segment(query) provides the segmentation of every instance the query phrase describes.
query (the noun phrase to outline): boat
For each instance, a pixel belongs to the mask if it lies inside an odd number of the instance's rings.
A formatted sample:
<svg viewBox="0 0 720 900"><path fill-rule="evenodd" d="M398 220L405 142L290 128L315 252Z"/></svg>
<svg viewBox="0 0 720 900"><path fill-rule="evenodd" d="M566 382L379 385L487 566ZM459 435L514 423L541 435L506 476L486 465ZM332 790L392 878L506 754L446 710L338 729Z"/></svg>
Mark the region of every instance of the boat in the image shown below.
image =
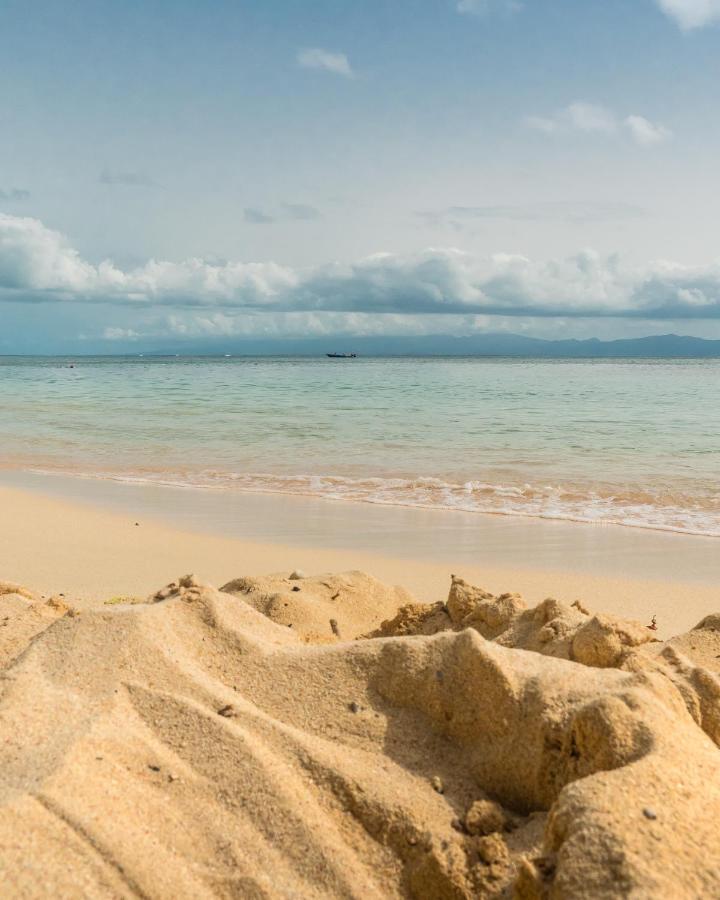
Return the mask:
<svg viewBox="0 0 720 900"><path fill-rule="evenodd" d="M325 355L329 358L338 359L349 359L358 357L356 353L328 353Z"/></svg>

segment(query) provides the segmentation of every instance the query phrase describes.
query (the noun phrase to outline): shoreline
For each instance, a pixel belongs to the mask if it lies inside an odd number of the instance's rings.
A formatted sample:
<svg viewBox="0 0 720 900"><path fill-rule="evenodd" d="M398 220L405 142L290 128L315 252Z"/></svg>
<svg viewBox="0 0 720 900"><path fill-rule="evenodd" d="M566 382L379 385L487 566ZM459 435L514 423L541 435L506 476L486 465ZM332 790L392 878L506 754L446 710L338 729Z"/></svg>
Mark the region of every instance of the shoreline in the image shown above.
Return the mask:
<svg viewBox="0 0 720 900"><path fill-rule="evenodd" d="M720 538L719 526L693 522L692 502L686 498L689 505L677 507L656 507L656 512L675 517L667 520L638 517L632 504L646 502L647 498L627 497L620 503L615 496L605 496L589 491L577 507L568 502L566 509L535 507L528 501L515 507L478 501L474 505L463 498L466 494L471 496L476 489L489 491L494 498L506 504L508 495L518 490L517 485L447 482L435 476L416 477L402 476L351 476L332 474L298 475L217 472L201 477L175 474L155 475L69 468L14 459L12 463L0 464L0 473L14 473L20 477L99 481L131 486L182 490L279 496L423 511L534 520L580 525L625 528L656 533L716 539ZM421 494L428 491L447 495L431 501ZM605 512L592 511L592 503L606 504ZM547 502L555 488L544 487L549 492L540 502ZM412 489L421 491L420 497L412 497Z"/></svg>
<svg viewBox="0 0 720 900"><path fill-rule="evenodd" d="M8 472L0 473L0 502L5 514L0 520L0 577L48 594L60 591L89 605L120 595L143 597L189 570L216 587L239 575L257 575L298 568L310 573L361 569L388 583L402 585L423 602L445 600L452 573L494 592L521 592L533 605L550 595L570 603L578 598L595 610L647 622L657 614L660 636L684 632L716 608L720 585L720 562L714 561L709 538L650 534L628 541L629 529L536 521L497 528L497 516L473 529L464 519L478 520L476 514L404 511L375 508L370 516L353 516L357 505L289 497L237 496L225 504L221 495L167 488L139 489L112 484L103 491L81 491L62 480L8 478ZM694 564L705 561L702 573Z"/></svg>

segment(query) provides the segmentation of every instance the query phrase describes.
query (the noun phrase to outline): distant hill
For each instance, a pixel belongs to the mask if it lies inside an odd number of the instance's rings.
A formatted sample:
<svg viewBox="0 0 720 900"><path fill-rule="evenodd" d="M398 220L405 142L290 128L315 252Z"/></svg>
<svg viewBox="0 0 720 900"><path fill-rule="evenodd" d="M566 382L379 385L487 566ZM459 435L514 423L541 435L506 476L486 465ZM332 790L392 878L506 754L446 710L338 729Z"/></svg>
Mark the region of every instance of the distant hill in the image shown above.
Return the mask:
<svg viewBox="0 0 720 900"><path fill-rule="evenodd" d="M720 341L672 334L604 341L596 338L586 339L547 340L506 333L496 333L458 337L447 335L367 337L337 337L297 339L250 339L236 340L222 339L182 343L174 342L166 347L136 348L141 353L180 353L184 355L287 355L322 356L328 352L355 352L362 356L457 356L563 358L720 358ZM123 351L131 352L130 348L123 347Z"/></svg>

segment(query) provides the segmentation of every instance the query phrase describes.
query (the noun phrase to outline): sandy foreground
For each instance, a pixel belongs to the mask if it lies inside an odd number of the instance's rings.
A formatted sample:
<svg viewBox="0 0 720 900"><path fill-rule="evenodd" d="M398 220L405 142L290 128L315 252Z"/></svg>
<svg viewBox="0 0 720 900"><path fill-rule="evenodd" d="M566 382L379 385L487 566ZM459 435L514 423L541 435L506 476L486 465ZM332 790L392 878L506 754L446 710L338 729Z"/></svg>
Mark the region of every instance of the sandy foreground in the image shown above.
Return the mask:
<svg viewBox="0 0 720 900"><path fill-rule="evenodd" d="M4 488L0 490L0 824L0 879L5 897L408 897L431 898L510 897L720 897L720 603L712 587L562 573L487 568L451 573L441 564L223 539ZM645 627L655 613L662 629Z"/></svg>

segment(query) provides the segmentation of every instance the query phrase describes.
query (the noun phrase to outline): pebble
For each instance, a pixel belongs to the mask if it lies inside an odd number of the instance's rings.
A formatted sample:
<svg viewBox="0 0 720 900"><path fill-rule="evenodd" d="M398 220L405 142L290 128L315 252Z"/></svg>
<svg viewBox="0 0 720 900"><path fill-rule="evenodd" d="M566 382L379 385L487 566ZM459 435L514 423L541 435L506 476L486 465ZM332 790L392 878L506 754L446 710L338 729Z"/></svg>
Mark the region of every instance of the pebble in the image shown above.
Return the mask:
<svg viewBox="0 0 720 900"><path fill-rule="evenodd" d="M298 586L293 586L292 591L294 592L298 592L302 589Z"/></svg>
<svg viewBox="0 0 720 900"><path fill-rule="evenodd" d="M235 707L231 704L229 704L217 711L219 715L227 718L234 717L237 713Z"/></svg>
<svg viewBox="0 0 720 900"><path fill-rule="evenodd" d="M657 813L651 808L647 807L643 809L643 814L647 819L652 820L657 820Z"/></svg>
<svg viewBox="0 0 720 900"><path fill-rule="evenodd" d="M305 578L306 576L302 570L296 569L289 575L289 580L300 580Z"/></svg>
<svg viewBox="0 0 720 900"><path fill-rule="evenodd" d="M332 631L335 635L339 637L340 633L338 623L336 619L330 619L329 622Z"/></svg>
<svg viewBox="0 0 720 900"><path fill-rule="evenodd" d="M440 794L443 794L445 789L442 780L438 776L434 776L431 781L432 786L435 791Z"/></svg>
<svg viewBox="0 0 720 900"><path fill-rule="evenodd" d="M352 701L349 705L350 712L357 713L359 712L361 707L360 706L356 701Z"/></svg>

